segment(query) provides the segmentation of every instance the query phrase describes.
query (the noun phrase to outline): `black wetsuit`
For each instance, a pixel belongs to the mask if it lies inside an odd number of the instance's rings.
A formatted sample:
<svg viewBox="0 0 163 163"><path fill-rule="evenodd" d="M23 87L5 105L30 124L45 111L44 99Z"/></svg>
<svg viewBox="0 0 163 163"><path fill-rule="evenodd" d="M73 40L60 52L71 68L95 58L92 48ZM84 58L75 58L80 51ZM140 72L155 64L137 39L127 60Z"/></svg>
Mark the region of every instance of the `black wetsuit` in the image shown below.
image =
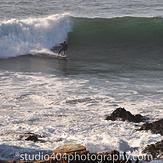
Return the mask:
<svg viewBox="0 0 163 163"><path fill-rule="evenodd" d="M65 56L65 52L68 50L68 46L66 42L59 44L62 45L62 49L57 53L60 54L63 50Z"/></svg>

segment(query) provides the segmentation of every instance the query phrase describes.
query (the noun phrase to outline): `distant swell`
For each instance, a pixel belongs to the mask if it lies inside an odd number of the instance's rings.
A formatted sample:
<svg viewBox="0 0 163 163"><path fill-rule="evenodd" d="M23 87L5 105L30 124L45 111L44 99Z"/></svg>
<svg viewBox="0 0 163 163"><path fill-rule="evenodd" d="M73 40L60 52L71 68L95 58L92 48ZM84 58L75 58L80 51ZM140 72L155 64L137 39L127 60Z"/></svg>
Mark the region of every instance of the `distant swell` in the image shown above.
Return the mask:
<svg viewBox="0 0 163 163"><path fill-rule="evenodd" d="M49 49L53 46L55 46L66 39L67 37L67 33L71 30L70 19L68 15L64 14L62 15L53 15L43 18L30 18L21 20L13 19L6 21L4 21L0 22L0 57L3 58L13 57L28 54L32 52L33 51L39 51L43 49Z"/></svg>
<svg viewBox="0 0 163 163"><path fill-rule="evenodd" d="M74 25L73 29L73 33L70 35L70 39L72 43L79 44L77 43L84 44L130 44L153 44L162 45L163 39L163 19L161 18L155 18L127 17L124 17L120 18L112 18L108 19L102 18L73 18Z"/></svg>

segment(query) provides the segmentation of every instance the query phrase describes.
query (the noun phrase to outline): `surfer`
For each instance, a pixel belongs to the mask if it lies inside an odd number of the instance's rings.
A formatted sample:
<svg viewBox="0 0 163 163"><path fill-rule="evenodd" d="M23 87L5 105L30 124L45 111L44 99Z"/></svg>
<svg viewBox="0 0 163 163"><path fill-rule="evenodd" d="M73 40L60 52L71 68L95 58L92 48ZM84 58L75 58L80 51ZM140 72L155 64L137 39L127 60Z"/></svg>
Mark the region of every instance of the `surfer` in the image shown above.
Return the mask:
<svg viewBox="0 0 163 163"><path fill-rule="evenodd" d="M58 55L63 51L64 56L66 54L64 53L68 50L68 46L65 40L64 42L60 44L62 47L58 53Z"/></svg>

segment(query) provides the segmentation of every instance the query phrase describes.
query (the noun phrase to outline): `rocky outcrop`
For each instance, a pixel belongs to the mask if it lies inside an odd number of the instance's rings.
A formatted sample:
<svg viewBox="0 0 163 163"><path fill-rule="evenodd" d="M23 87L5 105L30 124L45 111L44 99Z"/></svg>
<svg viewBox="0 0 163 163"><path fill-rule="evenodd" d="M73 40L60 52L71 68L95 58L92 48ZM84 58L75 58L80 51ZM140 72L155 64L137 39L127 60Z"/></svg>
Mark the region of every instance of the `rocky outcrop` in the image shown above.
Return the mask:
<svg viewBox="0 0 163 163"><path fill-rule="evenodd" d="M62 154L66 153L67 154L71 154L75 153L75 152L79 154L88 153L88 150L85 149L87 148L82 145L78 144L66 144L61 146L60 146L54 150L51 154L62 153Z"/></svg>
<svg viewBox="0 0 163 163"><path fill-rule="evenodd" d="M154 159L163 159L163 140L162 140L158 142L157 143L148 145L142 152L147 154L151 154L152 155Z"/></svg>
<svg viewBox="0 0 163 163"><path fill-rule="evenodd" d="M24 140L28 141L32 141L37 142L38 141L38 137L35 135L31 135Z"/></svg>
<svg viewBox="0 0 163 163"><path fill-rule="evenodd" d="M75 159L80 157L75 157L75 155L79 156L82 155L86 155L89 151L83 146L79 144L66 144L61 146L60 146L57 148L47 156L46 160L41 161L37 161L33 163L48 163L52 162L59 163L63 163L74 162L79 161Z"/></svg>
<svg viewBox="0 0 163 163"><path fill-rule="evenodd" d="M148 122L142 125L140 129L138 130L151 130L153 134L159 134L163 135L163 119L161 119L152 123L148 123Z"/></svg>
<svg viewBox="0 0 163 163"><path fill-rule="evenodd" d="M128 111L127 111L123 108L118 108L112 112L111 115L107 116L106 119L107 120L118 121L116 120L126 121L133 122L137 123L145 121L147 118L139 114L134 115L132 114Z"/></svg>
<svg viewBox="0 0 163 163"><path fill-rule="evenodd" d="M73 156L77 154L77 155L81 155L86 154L90 151L86 150L86 149L83 145L77 144L65 144L67 145L60 146L57 148L51 153L50 152L51 157L53 155L56 161L57 159L58 161L56 162L69 162L68 158L69 160L69 157L72 161L76 161L75 157ZM59 157L62 157L63 155L63 159L59 160L60 159Z"/></svg>
<svg viewBox="0 0 163 163"><path fill-rule="evenodd" d="M150 131L154 134L159 134L163 135L163 119L161 119L152 123L148 123L148 122L142 125L140 129L138 130L152 130Z"/></svg>
<svg viewBox="0 0 163 163"><path fill-rule="evenodd" d="M43 143L44 142L46 141L42 139L43 137L43 136L33 133L28 133L25 135L28 135L27 139L26 137L25 140L28 141L38 142L38 141Z"/></svg>

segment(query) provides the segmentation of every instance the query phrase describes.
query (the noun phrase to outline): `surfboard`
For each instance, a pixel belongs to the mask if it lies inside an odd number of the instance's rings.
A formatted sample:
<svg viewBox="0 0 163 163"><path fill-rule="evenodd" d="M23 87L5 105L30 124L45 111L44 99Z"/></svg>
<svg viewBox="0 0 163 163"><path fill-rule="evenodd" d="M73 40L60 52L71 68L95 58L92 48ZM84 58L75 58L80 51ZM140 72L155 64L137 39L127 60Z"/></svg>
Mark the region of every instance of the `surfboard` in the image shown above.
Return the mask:
<svg viewBox="0 0 163 163"><path fill-rule="evenodd" d="M51 50L50 50L52 54L56 56L56 58L61 59L67 59L67 56L63 54L57 54L55 51Z"/></svg>
<svg viewBox="0 0 163 163"><path fill-rule="evenodd" d="M58 59L66 60L67 58L67 56L63 54L59 54L50 50L46 49L40 49L42 50L38 50L34 51L34 49L31 54L32 55L42 57L50 57Z"/></svg>
<svg viewBox="0 0 163 163"><path fill-rule="evenodd" d="M65 55L58 55L57 58L62 59L67 59L67 56Z"/></svg>

